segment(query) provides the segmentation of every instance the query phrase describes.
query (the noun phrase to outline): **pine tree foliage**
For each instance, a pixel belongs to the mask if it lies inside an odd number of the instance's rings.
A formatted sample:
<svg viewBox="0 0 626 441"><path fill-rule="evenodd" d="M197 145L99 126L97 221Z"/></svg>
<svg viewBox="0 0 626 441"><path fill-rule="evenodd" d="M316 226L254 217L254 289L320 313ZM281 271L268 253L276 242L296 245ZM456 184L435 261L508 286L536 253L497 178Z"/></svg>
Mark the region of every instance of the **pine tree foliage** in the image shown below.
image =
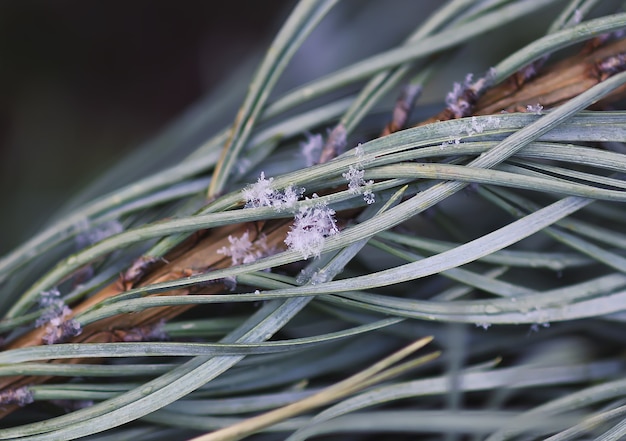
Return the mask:
<svg viewBox="0 0 626 441"><path fill-rule="evenodd" d="M253 75L234 77L227 87L247 95L242 102L231 100L232 122L227 128L215 124L226 108L218 98L210 95L67 207L44 229L0 260L0 419L0 440L126 439L140 440L331 439L561 440L626 439L623 345L626 315L626 211L626 112L623 101L626 86L626 17L619 2L535 0L427 2L303 0L295 5ZM161 161L167 152L176 152L180 162Z"/></svg>

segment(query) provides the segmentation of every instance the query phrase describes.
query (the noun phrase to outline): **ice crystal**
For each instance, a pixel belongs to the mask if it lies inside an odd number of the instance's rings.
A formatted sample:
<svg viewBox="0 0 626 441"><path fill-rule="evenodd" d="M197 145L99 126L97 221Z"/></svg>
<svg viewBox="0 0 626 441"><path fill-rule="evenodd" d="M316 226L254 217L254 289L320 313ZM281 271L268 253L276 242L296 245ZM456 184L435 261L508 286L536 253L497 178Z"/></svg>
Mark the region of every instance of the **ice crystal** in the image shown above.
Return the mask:
<svg viewBox="0 0 626 441"><path fill-rule="evenodd" d="M232 261L233 266L242 264L251 263L262 257L268 255L267 239L265 235L260 235L254 243L249 239L249 231L245 231L240 237L228 236L228 241L230 242L230 246L221 248L216 252L226 256L230 256Z"/></svg>
<svg viewBox="0 0 626 441"><path fill-rule="evenodd" d="M292 207L298 200L303 190L295 188L291 186L287 187L283 191L277 190L272 186L273 178L266 179L264 172L261 172L259 179L255 184L250 185L242 190L242 196L246 201L245 208L255 208L268 206L274 208L279 211Z"/></svg>
<svg viewBox="0 0 626 441"><path fill-rule="evenodd" d="M537 114L537 115L541 115L543 108L544 107L540 104L538 103L534 105L527 105L526 108L527 112L531 112Z"/></svg>
<svg viewBox="0 0 626 441"><path fill-rule="evenodd" d="M319 256L324 244L326 238L339 232L334 217L335 212L325 204L319 203L312 206L304 207L296 214L294 222L286 237L285 242L290 249L301 253L304 259L314 256Z"/></svg>
<svg viewBox="0 0 626 441"><path fill-rule="evenodd" d="M91 227L87 221L81 224L79 228L83 231L75 237L78 248L84 248L119 233L123 232L124 228L120 222L116 220L111 220L92 227Z"/></svg>
<svg viewBox="0 0 626 441"><path fill-rule="evenodd" d="M34 401L34 396L32 391L26 386L24 386L17 388L8 388L4 390L0 391L0 406L15 404L21 407L28 405Z"/></svg>
<svg viewBox="0 0 626 441"><path fill-rule="evenodd" d="M307 168L308 167L317 164L319 160L322 151L323 145L323 139L321 134L314 134L316 135L307 134L307 141L301 144L301 150L302 154L305 158Z"/></svg>
<svg viewBox="0 0 626 441"><path fill-rule="evenodd" d="M55 344L66 340L66 339L80 334L82 330L80 323L72 319L67 318L72 314L72 310L60 298L60 292L56 289L40 293L39 306L43 307L43 311L35 323L36 327L46 326L41 340L46 344Z"/></svg>
<svg viewBox="0 0 626 441"><path fill-rule="evenodd" d="M39 305L43 310L43 311L35 323L36 328L47 324L60 317L69 315L71 312L70 308L66 305L60 297L60 292L55 288L49 291L45 291L40 294Z"/></svg>
<svg viewBox="0 0 626 441"><path fill-rule="evenodd" d="M375 197L372 191L366 187L373 185L373 180L365 181L364 176L365 171L356 167L352 164L347 171L341 175L348 181L348 189L351 194L364 194L364 200L369 204L375 203Z"/></svg>

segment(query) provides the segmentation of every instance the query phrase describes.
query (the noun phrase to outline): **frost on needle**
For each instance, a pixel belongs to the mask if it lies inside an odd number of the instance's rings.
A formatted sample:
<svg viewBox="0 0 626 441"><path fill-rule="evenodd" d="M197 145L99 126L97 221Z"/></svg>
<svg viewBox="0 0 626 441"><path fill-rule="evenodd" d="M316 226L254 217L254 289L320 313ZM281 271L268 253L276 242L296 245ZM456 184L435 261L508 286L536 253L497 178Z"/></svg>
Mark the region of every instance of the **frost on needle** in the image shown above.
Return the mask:
<svg viewBox="0 0 626 441"><path fill-rule="evenodd" d="M289 249L301 253L304 259L314 256L318 257L323 247L325 238L335 234L339 231L336 225L335 212L324 203L319 202L311 206L300 208L295 216L293 224L284 241ZM293 207L303 193L305 189L295 189L292 185L282 191L274 189L272 185L273 178L266 179L262 171L257 182L247 187L241 192L246 202L245 208L254 208L268 206L280 211ZM255 259L260 257L246 235L239 238L229 238L231 247L220 249L220 253L231 256L233 264L246 263L246 256ZM318 198L315 193L312 198Z"/></svg>
<svg viewBox="0 0 626 441"><path fill-rule="evenodd" d="M243 197L246 201L245 208L255 208L268 206L273 207L279 211L292 207L298 200L303 191L292 186L287 187L283 191L277 190L272 186L273 178L266 179L263 171L260 176L257 182L244 188L242 192Z"/></svg>
<svg viewBox="0 0 626 441"><path fill-rule="evenodd" d="M339 231L336 225L336 221L334 217L335 211L330 208L324 203L319 203L309 207L304 207L297 213L293 224L285 240L285 242L290 249L302 253L304 260L311 256L319 256L325 242L325 238L334 235Z"/></svg>
<svg viewBox="0 0 626 441"><path fill-rule="evenodd" d="M348 189L351 194L363 194L364 199L368 205L375 203L375 196L369 187L375 182L372 180L364 181L364 175L365 171L350 164L349 170L341 175L348 181Z"/></svg>

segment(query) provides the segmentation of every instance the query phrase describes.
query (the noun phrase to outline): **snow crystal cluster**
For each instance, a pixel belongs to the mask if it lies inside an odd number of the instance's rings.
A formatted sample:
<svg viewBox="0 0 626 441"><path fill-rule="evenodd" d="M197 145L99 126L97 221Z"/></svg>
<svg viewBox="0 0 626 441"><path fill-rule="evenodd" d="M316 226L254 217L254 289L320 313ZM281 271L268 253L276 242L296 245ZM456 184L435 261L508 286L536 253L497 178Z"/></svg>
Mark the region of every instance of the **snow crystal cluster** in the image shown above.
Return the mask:
<svg viewBox="0 0 626 441"><path fill-rule="evenodd" d="M79 222L77 228L81 231L75 238L78 248L83 248L103 240L109 237L124 231L122 224L116 220L107 221L93 227L90 226L87 220Z"/></svg>
<svg viewBox="0 0 626 441"><path fill-rule="evenodd" d="M3 406L8 405L15 404L22 407L34 402L34 394L27 386L23 386L18 388L8 388L4 390L0 391L0 405Z"/></svg>
<svg viewBox="0 0 626 441"><path fill-rule="evenodd" d="M526 108L527 112L531 112L537 114L537 115L541 115L543 108L544 107L540 104L538 103L534 105L527 105Z"/></svg>
<svg viewBox="0 0 626 441"><path fill-rule="evenodd" d="M286 244L290 249L301 253L304 259L319 255L323 247L325 238L335 234L339 231L334 216L335 212L324 203L319 202L311 206L303 207L296 213L294 222L285 240ZM303 194L304 189L296 189L291 186L281 191L272 187L273 178L267 179L262 171L260 177L256 183L249 186L243 190L242 195L246 201L245 208L252 208L268 206L280 211L293 207ZM238 238L229 236L230 246L221 248L218 252L231 257L233 264L246 263L256 260L267 252L262 236L253 244L250 240L247 232ZM315 193L312 198L318 198Z"/></svg>
<svg viewBox="0 0 626 441"><path fill-rule="evenodd" d="M285 242L290 249L301 253L304 259L306 259L312 256L318 257L323 247L326 238L335 234L339 231L336 225L336 221L334 217L335 211L330 208L324 203L319 203L315 205L301 208L295 217L294 222L285 240Z"/></svg>
<svg viewBox="0 0 626 441"><path fill-rule="evenodd" d="M316 135L307 134L307 141L301 144L301 151L305 159L306 166L309 167L315 165L319 160L323 147L324 142L321 134L314 134Z"/></svg>
<svg viewBox="0 0 626 441"><path fill-rule="evenodd" d="M479 118L472 116L471 118L467 118L467 122L463 124L461 131L470 136L481 134L487 130L492 130L500 127L500 119L494 116L490 116ZM441 145L441 150L453 144L457 146L461 144L461 137L451 137L448 141L444 141Z"/></svg>
<svg viewBox="0 0 626 441"><path fill-rule="evenodd" d="M267 244L267 239L265 235L260 235L253 243L250 239L249 231L245 231L240 237L235 237L229 234L228 239L230 246L225 246L219 249L217 253L222 254L226 256L230 256L232 261L232 266L243 264L251 263L272 253Z"/></svg>
<svg viewBox="0 0 626 441"><path fill-rule="evenodd" d="M80 334L82 330L80 323L72 319L67 319L72 312L70 308L60 298L60 292L56 289L40 293L39 306L44 310L34 325L37 327L45 326L45 331L42 340L45 344L53 344L61 342L66 339Z"/></svg>
<svg viewBox="0 0 626 441"><path fill-rule="evenodd" d="M483 93L485 89L491 85L496 75L495 69L491 68L484 76L474 81L473 74L467 74L463 84L456 82L453 85L453 89L447 95L445 100L447 107L452 114L454 118L461 118L469 115L477 100Z"/></svg>
<svg viewBox="0 0 626 441"><path fill-rule="evenodd" d="M351 194L363 194L363 197L367 204L371 204L375 202L375 196L369 187L373 184L374 180L364 181L364 175L365 171L353 165L350 165L349 170L341 175L348 181L348 189Z"/></svg>
<svg viewBox="0 0 626 441"><path fill-rule="evenodd" d="M261 172L258 182L243 189L242 194L246 202L245 208L272 207L280 211L290 208L297 202L304 190L302 189L297 189L292 186L287 187L282 191L274 189L272 185L273 178L266 179L264 172Z"/></svg>

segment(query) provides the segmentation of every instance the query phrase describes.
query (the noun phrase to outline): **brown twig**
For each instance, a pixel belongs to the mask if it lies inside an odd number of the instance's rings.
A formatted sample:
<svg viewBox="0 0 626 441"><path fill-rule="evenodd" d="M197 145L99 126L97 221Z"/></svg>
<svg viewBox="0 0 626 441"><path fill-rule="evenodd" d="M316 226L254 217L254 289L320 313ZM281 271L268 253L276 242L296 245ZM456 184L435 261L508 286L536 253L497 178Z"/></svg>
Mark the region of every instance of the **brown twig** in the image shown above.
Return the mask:
<svg viewBox="0 0 626 441"><path fill-rule="evenodd" d="M484 90L477 96L474 88L470 88L461 95L463 106L470 109L468 115L456 112L448 106L438 114L418 124L420 125L472 115L486 115L504 112L526 112L530 106L547 109L558 106L618 72L626 69L626 39L621 39L604 46L598 46L590 53L588 45L578 54L551 65L530 79L526 72L526 67L498 85ZM626 94L626 86L622 86L595 105L600 107L620 99ZM524 80L519 82L522 75ZM466 95L472 98L467 100Z"/></svg>

